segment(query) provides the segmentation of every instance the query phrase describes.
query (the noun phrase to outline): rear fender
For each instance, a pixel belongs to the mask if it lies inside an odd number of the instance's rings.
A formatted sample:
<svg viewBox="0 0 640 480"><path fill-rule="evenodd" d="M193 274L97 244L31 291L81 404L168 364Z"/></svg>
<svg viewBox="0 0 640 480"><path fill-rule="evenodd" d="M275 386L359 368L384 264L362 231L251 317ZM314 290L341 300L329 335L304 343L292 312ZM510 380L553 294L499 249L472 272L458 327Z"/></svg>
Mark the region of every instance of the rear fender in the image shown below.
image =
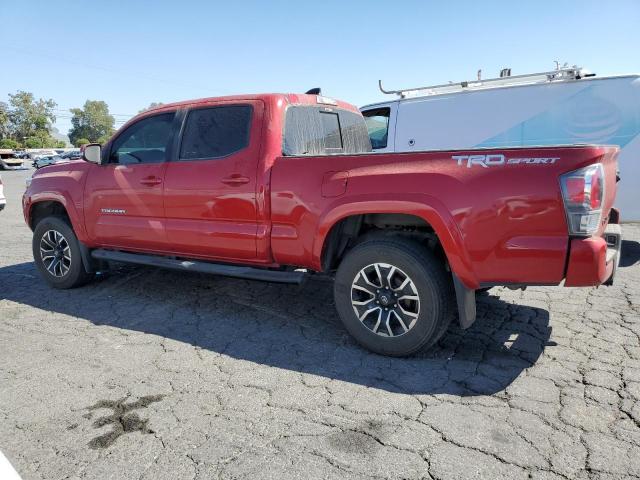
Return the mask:
<svg viewBox="0 0 640 480"><path fill-rule="evenodd" d="M431 226L438 237L445 253L451 270L468 289L478 289L479 285L473 273L468 255L464 247L462 236L453 217L438 200L428 195L420 194L383 194L376 196L376 200L370 200L370 196L350 196L346 198L341 198L327 208L319 218L316 236L312 251L312 259L314 266L317 270L321 270L321 258L324 245L328 234L336 223L345 218L354 215L381 213L410 214L421 218Z"/></svg>

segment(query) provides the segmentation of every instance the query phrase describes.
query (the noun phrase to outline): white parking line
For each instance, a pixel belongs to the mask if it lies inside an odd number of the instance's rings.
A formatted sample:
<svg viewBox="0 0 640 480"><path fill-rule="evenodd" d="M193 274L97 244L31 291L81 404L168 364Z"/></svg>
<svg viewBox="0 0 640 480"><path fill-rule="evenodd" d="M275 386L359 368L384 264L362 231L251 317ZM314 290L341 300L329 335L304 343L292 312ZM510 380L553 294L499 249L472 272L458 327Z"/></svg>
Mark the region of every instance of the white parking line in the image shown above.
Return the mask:
<svg viewBox="0 0 640 480"><path fill-rule="evenodd" d="M21 478L6 457L5 457L0 450L0 478L4 480L21 480Z"/></svg>

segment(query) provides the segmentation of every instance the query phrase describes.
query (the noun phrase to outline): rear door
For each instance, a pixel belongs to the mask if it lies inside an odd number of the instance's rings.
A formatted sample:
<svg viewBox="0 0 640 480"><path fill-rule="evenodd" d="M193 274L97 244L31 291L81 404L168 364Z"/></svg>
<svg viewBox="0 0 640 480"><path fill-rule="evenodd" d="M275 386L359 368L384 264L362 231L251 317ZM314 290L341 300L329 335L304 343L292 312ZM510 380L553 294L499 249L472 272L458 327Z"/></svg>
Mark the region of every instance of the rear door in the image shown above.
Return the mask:
<svg viewBox="0 0 640 480"><path fill-rule="evenodd" d="M85 223L89 237L97 245L147 251L162 251L166 249L167 243L164 221L163 196L165 168L172 149L175 112L168 112L145 117L131 125L114 139L105 155L102 165L93 166L89 172L85 186L86 209L85 214Z"/></svg>
<svg viewBox="0 0 640 480"><path fill-rule="evenodd" d="M219 259L255 259L257 255L257 241L258 219L256 198L257 170L259 161L264 105L260 100L248 100L201 105L188 111L183 124L180 141L176 149L176 159L168 164L165 176L164 196L167 236L172 252L183 255Z"/></svg>

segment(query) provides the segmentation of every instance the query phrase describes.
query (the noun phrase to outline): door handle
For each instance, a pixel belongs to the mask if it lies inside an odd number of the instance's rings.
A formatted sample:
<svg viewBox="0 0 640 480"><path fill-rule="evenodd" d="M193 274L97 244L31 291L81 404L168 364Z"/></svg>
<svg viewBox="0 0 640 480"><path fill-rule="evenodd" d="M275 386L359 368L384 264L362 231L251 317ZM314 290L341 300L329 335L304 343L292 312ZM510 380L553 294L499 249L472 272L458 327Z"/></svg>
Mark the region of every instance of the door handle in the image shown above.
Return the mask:
<svg viewBox="0 0 640 480"><path fill-rule="evenodd" d="M239 185L246 184L250 182L250 178L239 174L233 174L229 176L222 179L222 183L224 183L228 185Z"/></svg>
<svg viewBox="0 0 640 480"><path fill-rule="evenodd" d="M159 185L162 181L160 178L152 176L144 178L139 181L143 185L152 186Z"/></svg>

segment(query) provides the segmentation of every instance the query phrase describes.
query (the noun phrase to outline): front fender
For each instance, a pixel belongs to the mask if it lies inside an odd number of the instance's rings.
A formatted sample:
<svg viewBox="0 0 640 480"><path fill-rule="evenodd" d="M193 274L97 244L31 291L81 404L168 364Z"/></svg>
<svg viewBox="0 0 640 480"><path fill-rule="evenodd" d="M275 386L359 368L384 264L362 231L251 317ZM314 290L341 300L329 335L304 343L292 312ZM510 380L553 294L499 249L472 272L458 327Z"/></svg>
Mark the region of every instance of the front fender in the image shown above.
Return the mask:
<svg viewBox="0 0 640 480"><path fill-rule="evenodd" d="M25 220L29 226L31 223L33 208L38 204L44 202L58 202L64 207L68 215L75 233L81 242L87 242L87 236L82 217L77 208L70 194L67 192L44 191L31 194L26 191L23 204Z"/></svg>
<svg viewBox="0 0 640 480"><path fill-rule="evenodd" d="M451 269L468 289L479 289L479 284L473 272L470 259L464 246L463 239L456 222L450 213L439 200L428 194L411 194L379 194L374 201L369 195L351 196L339 199L327 207L319 217L312 252L314 266L317 270L321 270L321 257L327 236L335 224L346 217L371 213L391 213L415 215L421 218L431 226L438 237L441 243Z"/></svg>

